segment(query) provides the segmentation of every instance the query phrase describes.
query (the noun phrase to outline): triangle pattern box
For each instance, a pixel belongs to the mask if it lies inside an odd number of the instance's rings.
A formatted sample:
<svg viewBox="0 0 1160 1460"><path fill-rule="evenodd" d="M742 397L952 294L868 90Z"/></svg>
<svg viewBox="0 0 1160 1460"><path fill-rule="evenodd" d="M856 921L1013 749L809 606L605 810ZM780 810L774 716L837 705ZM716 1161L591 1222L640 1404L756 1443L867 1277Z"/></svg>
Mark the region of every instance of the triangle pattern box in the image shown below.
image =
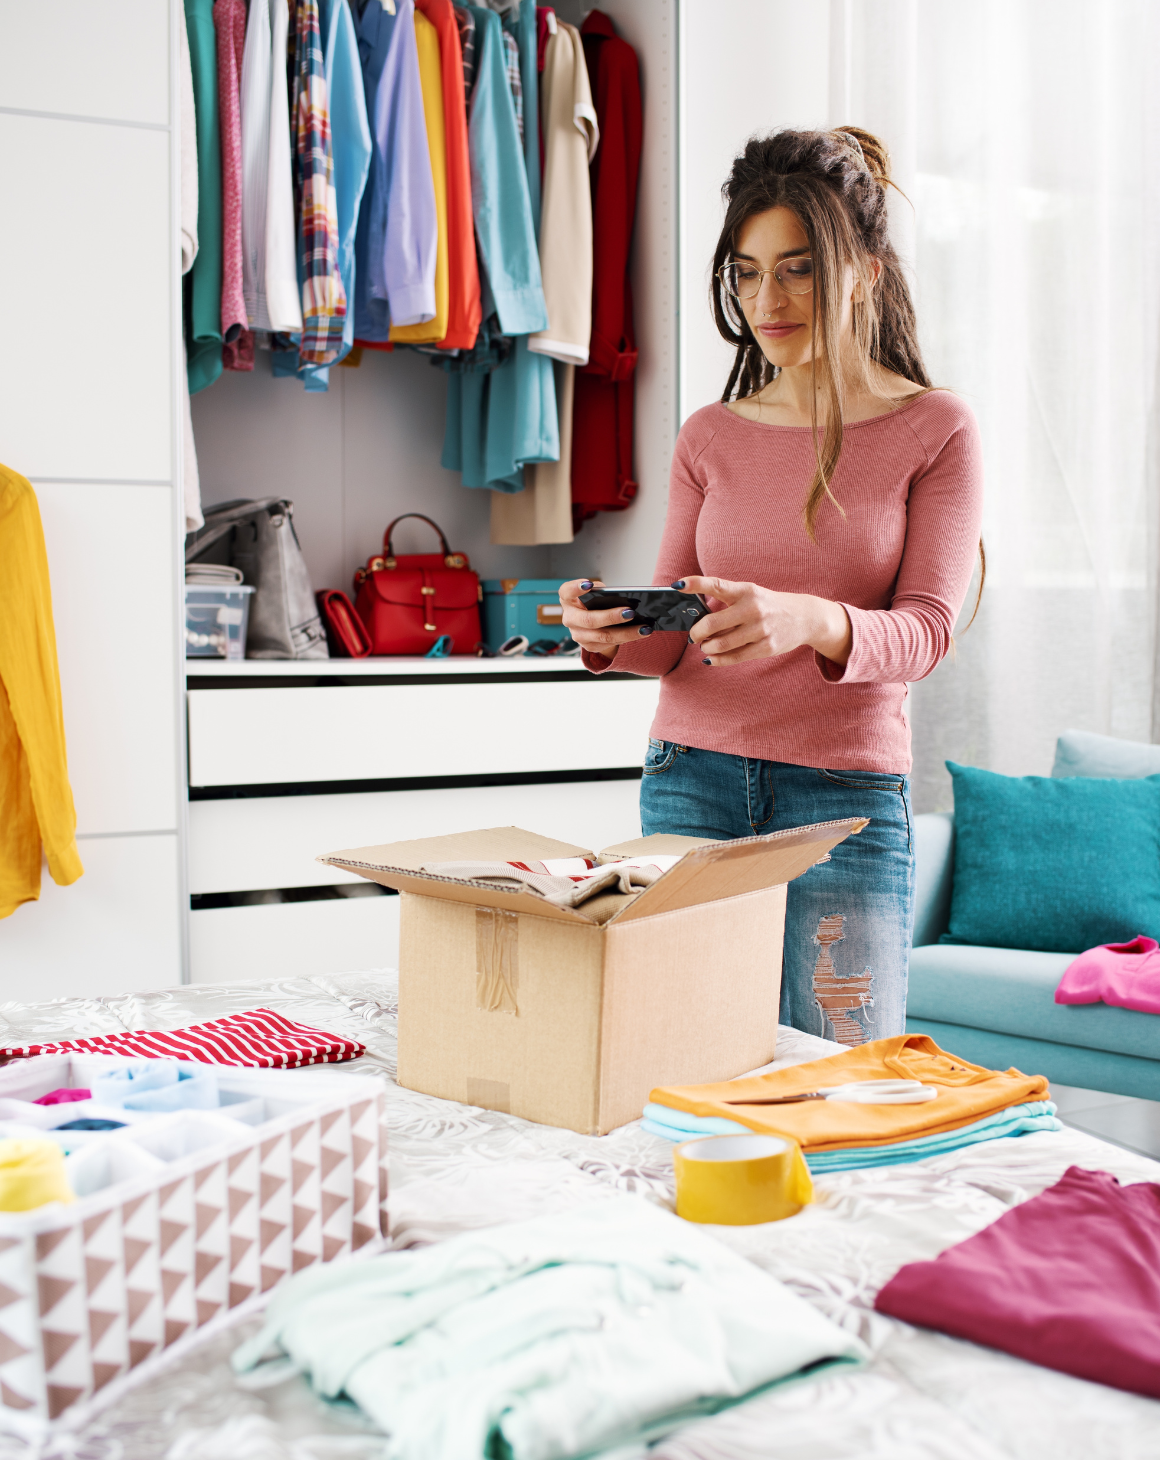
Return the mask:
<svg viewBox="0 0 1160 1460"><path fill-rule="evenodd" d="M103 1184L90 1176L72 1205L56 1203L25 1213L0 1213L0 1429L35 1441L149 1377L153 1360L177 1344L187 1344L238 1309L255 1308L287 1277L317 1263L341 1259L386 1233L386 1126L383 1087L376 1077L327 1071L264 1071L222 1068L216 1073L225 1100L221 1110L165 1113L101 1137L110 1154ZM53 1088L83 1086L129 1059L75 1054L38 1056L0 1068L0 1098L32 1099ZM227 1117L233 1103L240 1118Z"/></svg>

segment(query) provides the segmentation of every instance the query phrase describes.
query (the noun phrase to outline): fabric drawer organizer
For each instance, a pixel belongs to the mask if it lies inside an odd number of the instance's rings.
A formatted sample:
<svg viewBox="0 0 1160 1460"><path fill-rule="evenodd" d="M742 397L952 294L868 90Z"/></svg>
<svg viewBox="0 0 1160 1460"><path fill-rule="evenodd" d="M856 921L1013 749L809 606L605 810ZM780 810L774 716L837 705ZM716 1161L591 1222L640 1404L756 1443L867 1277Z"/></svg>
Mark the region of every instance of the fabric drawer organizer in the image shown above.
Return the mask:
<svg viewBox="0 0 1160 1460"><path fill-rule="evenodd" d="M385 1098L380 1080L353 1074L216 1069L223 1109L159 1115L99 1137L109 1156L107 1185L90 1179L76 1202L0 1216L0 1427L33 1438L67 1410L70 1425L126 1385L147 1376L139 1366L234 1316L259 1308L273 1289L298 1270L356 1252L387 1231ZM137 1059L65 1054L33 1057L0 1070L0 1098L32 1100L61 1086L88 1087L94 1078ZM226 1117L232 1102L241 1118Z"/></svg>

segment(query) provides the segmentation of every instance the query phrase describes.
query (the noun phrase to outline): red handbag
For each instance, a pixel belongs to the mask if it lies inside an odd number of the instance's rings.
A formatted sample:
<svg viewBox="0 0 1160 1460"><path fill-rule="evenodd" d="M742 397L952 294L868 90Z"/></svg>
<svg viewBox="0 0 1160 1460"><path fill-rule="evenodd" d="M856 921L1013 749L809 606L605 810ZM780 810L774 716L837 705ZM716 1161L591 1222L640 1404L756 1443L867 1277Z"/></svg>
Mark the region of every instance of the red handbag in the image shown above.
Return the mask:
<svg viewBox="0 0 1160 1460"><path fill-rule="evenodd" d="M483 594L477 574L471 570L467 555L452 552L441 529L430 519L418 513L406 513L390 523L384 535L383 555L370 558L355 574L356 610L368 633L374 655L425 655L440 636L450 636L453 654L472 655L482 637L479 607ZM416 517L428 523L439 536L442 553L395 555L391 536L398 523L408 517Z"/></svg>
<svg viewBox="0 0 1160 1460"><path fill-rule="evenodd" d="M370 655L372 646L370 636L346 594L338 590L321 590L315 595L321 618L326 630L330 656L360 658Z"/></svg>

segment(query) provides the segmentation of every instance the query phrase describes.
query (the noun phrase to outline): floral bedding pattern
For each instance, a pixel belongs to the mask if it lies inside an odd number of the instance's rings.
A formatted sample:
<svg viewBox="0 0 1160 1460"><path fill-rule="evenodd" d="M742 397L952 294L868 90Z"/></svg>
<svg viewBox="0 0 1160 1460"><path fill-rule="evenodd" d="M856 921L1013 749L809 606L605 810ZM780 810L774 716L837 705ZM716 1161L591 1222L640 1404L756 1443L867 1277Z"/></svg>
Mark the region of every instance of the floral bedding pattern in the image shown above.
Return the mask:
<svg viewBox="0 0 1160 1460"><path fill-rule="evenodd" d="M865 1341L874 1355L867 1367L782 1387L642 1449L617 1450L620 1460L915 1460L1150 1460L1160 1452L1160 1403L1058 1374L964 1342L908 1326L873 1312L873 1295L903 1262L932 1257L1051 1184L1073 1163L1111 1171L1122 1181L1160 1180L1160 1165L1072 1129L981 1144L925 1162L815 1177L817 1203L784 1223L712 1231ZM389 971L229 985L195 986L108 998L0 1005L0 1042L176 1027L263 1005L334 1033L357 1035L368 1054L345 1068L384 1078L390 1111L392 1243L402 1247L624 1191L663 1204L672 1201L671 1147L633 1123L603 1137L588 1137L404 1090L395 1084L396 980ZM58 1432L40 1447L0 1435L0 1460L360 1460L382 1460L385 1445L356 1411L327 1407L297 1378L263 1391L242 1387L232 1377L228 1357L251 1322L220 1335L97 1415L77 1433ZM775 1068L833 1053L835 1045L783 1028Z"/></svg>

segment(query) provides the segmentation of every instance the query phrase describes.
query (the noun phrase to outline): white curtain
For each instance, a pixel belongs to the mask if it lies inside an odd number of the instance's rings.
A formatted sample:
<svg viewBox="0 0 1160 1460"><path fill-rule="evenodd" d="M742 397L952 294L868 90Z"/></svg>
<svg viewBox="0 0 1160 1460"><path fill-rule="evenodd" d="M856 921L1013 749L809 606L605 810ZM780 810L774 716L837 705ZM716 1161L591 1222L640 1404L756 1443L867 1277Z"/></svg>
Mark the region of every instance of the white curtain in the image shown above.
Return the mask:
<svg viewBox="0 0 1160 1460"><path fill-rule="evenodd" d="M987 583L979 616L966 633L974 590L960 619L955 653L911 692L916 810L950 808L946 758L1011 774L1048 774L1056 735L1072 727L1134 739L1160 739L1160 700L1156 694L1157 542L1156 390L1160 331L1160 118L1156 79L1160 50L1160 4L1143 0L831 0L830 125L860 124L881 135L893 153L898 181L914 205L894 204L895 230L913 271L924 356L934 381L959 391L980 419L985 451Z"/></svg>

